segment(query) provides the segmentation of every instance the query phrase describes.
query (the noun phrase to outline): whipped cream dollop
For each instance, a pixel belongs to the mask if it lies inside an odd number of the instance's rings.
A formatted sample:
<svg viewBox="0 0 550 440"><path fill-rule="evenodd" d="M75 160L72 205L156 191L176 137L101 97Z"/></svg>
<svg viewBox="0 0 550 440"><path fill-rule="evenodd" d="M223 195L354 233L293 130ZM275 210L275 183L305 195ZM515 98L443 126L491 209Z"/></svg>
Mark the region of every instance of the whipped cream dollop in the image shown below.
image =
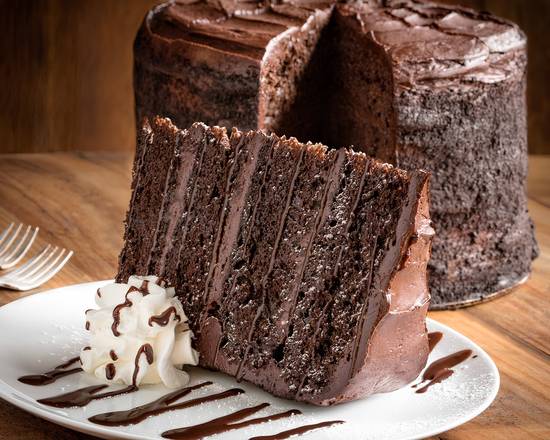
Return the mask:
<svg viewBox="0 0 550 440"><path fill-rule="evenodd" d="M174 288L166 286L163 280L155 276L131 276L126 284L114 283L98 289L95 298L98 309L86 310L86 328L90 333L90 344L81 351L80 357L83 370L107 382L122 383L129 385L152 384L163 383L166 387L174 388L186 385L189 380L188 374L182 370L183 365L197 365L199 356L192 346L192 332L188 325L186 316L180 302L175 296Z"/></svg>

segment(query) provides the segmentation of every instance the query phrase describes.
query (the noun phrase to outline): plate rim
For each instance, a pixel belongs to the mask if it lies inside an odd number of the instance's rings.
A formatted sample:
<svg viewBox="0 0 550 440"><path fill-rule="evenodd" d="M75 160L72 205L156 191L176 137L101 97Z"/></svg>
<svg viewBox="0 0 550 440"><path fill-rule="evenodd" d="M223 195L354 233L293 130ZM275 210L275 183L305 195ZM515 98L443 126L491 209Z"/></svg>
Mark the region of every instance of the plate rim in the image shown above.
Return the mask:
<svg viewBox="0 0 550 440"><path fill-rule="evenodd" d="M21 409L33 415L72 430L105 438L118 438L132 440L138 438L153 438L146 435L138 435L115 430L86 422L73 419L68 416L57 414L28 401L29 397L12 387L0 377L0 398ZM456 330L428 316L425 323L435 323L453 336L466 339L476 351L477 355L483 358L490 367L495 383L481 405L471 412L456 418L439 428L435 428L422 433L422 436L401 436L398 440L417 440L443 433L466 423L483 413L495 400L500 390L501 380L499 371L496 364L489 354L474 341ZM0 313L5 312L15 304L19 305L32 300L37 296L43 297L63 291L78 288L83 288L93 285L103 285L113 282L113 279L107 279L66 285L34 293L12 301L0 307Z"/></svg>

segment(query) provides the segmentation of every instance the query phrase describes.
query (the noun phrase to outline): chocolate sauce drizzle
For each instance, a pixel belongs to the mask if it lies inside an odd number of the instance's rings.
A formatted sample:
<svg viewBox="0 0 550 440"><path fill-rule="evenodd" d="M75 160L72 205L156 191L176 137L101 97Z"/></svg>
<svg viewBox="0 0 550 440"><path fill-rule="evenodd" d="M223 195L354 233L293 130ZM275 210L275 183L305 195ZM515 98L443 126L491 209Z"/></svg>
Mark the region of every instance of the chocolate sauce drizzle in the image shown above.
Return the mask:
<svg viewBox="0 0 550 440"><path fill-rule="evenodd" d="M442 332L435 331L437 332L432 332L428 334L429 353L430 352L431 353L435 347L441 340L443 336Z"/></svg>
<svg viewBox="0 0 550 440"><path fill-rule="evenodd" d="M115 377L116 373L116 368L114 364L112 363L110 363L106 365L105 370L106 379L108 380L112 380Z"/></svg>
<svg viewBox="0 0 550 440"><path fill-rule="evenodd" d="M128 298L129 294L136 291L141 292L142 296L146 296L150 293L149 290L149 280L143 280L141 287L139 288L132 286L129 288L125 296L125 301L122 303L115 306L112 313L113 319L113 323L111 327L114 336L119 337L121 332L118 331L118 327L120 324L120 314L123 308L127 308L132 306L134 304Z"/></svg>
<svg viewBox="0 0 550 440"><path fill-rule="evenodd" d="M40 403L49 406L59 408L82 407L87 405L93 400L97 400L129 393L139 390L136 386L129 386L122 389L98 394L97 393L109 385L95 385L79 389L74 391L51 397L37 400Z"/></svg>
<svg viewBox="0 0 550 440"><path fill-rule="evenodd" d="M417 390L416 393L424 393L433 385L441 382L454 374L454 372L451 368L468 359L472 354L472 350L466 349L467 350L462 350L437 360L430 364L423 374L421 382L414 387L428 381L427 384Z"/></svg>
<svg viewBox="0 0 550 440"><path fill-rule="evenodd" d="M133 303L128 299L128 295L132 292L140 290L132 285L125 295L125 301L122 303L114 307L112 314L113 318L113 322L111 328L113 335L116 337L120 336L120 332L118 331L118 327L120 323L120 314L123 308L132 307Z"/></svg>
<svg viewBox="0 0 550 440"><path fill-rule="evenodd" d="M212 384L212 382L204 382L168 394L146 404L128 410L98 414L89 418L90 422L106 426L126 426L139 423L149 417L180 409L184 409L200 405L204 403L216 401L244 393L242 389L231 389L226 391L197 398L174 404L174 402L187 395L192 391ZM188 440L195 440L229 431L285 418L301 414L299 410L293 409L266 416L240 421L270 406L268 403L261 403L200 424L170 430L162 433L162 437L171 439ZM83 406L93 400L136 391L137 387L133 386L109 393L95 394L107 385L100 385L85 388L74 392L40 401L42 403L58 407ZM265 439L284 439L293 435L302 434L311 430L342 423L344 421L328 421L311 425L306 425L270 436L266 436Z"/></svg>
<svg viewBox="0 0 550 440"><path fill-rule="evenodd" d="M149 403L127 410L98 414L90 418L89 421L98 424L106 426L126 426L136 424L151 416L162 414L166 412L193 407L203 403L215 401L238 395L244 392L242 389L231 389L226 391L189 400L175 404L172 403L187 395L192 391L212 384L212 382L204 382L193 386L187 387L173 392L159 398Z"/></svg>
<svg viewBox="0 0 550 440"><path fill-rule="evenodd" d="M301 414L299 410L291 410L267 416L255 418L241 422L237 422L265 408L271 406L267 403L262 403L253 407L243 409L207 422L187 427L170 430L162 433L162 437L171 439L186 440L198 440L210 436L223 433L232 430L263 423Z"/></svg>
<svg viewBox="0 0 550 440"><path fill-rule="evenodd" d="M188 408L238 395L245 391L238 389L232 389L222 392L193 399L177 404L172 403L196 389L212 384L212 382L205 382L194 386L187 387L164 396L152 402L129 410L99 414L89 418L90 422L106 426L126 426L139 423L149 417L170 411ZM171 439L188 440L195 440L229 431L267 422L302 414L299 410L293 409L267 416L260 417L238 422L270 406L267 402L255 406L237 411L200 424L170 430L162 433L162 437ZM284 439L293 435L302 434L311 430L342 423L344 421L328 421L316 424L303 426L290 430L281 432L272 436L266 436L265 439ZM91 399L102 398L102 394L95 398L92 394ZM263 436L256 439L263 439Z"/></svg>
<svg viewBox="0 0 550 440"><path fill-rule="evenodd" d="M81 372L83 368L77 367L78 368L67 369L67 368L81 359L77 356L58 366L54 367L54 369L41 374L21 376L18 380L20 382L29 385L37 386L41 386L53 383L60 378L73 374Z"/></svg>
<svg viewBox="0 0 550 440"><path fill-rule="evenodd" d="M177 314L177 310L173 305L159 315L155 315L150 317L148 321L149 326L153 326L154 323L160 326L165 326L169 323L171 315L174 314L174 318L178 321L181 321L181 317Z"/></svg>
<svg viewBox="0 0 550 440"><path fill-rule="evenodd" d="M143 280L141 288L139 289L142 293L144 297L145 296L149 294L149 280Z"/></svg>
<svg viewBox="0 0 550 440"><path fill-rule="evenodd" d="M150 365L154 362L154 355L152 346L147 343L142 345L136 354L134 364L134 370L132 378L132 384L135 386L137 382L137 378L139 371L139 361L142 354L145 354L147 363Z"/></svg>
<svg viewBox="0 0 550 440"><path fill-rule="evenodd" d="M208 381L175 391L146 404L127 410L97 414L89 418L90 422L106 426L126 426L139 423L149 417L162 414L166 412L193 407L206 403L220 400L244 393L242 389L235 388L178 403L173 403L193 391L213 384ZM295 409L242 421L244 419L270 406L267 402L251 407L245 408L200 424L170 430L162 433L162 437L172 439L195 440L237 429L290 417L302 414L299 410ZM57 408L84 407L94 400L98 400L135 392L139 390L135 383L141 355L145 354L148 363L153 363L153 348L148 344L144 344L137 353L135 360L136 368L134 372L133 385L113 391L99 392L109 387L105 384L89 386L65 393L37 400L41 404ZM74 363L78 361L80 357L75 357L47 372L39 375L23 376L19 381L33 385L44 385L53 382L59 377L81 371L81 368L66 370ZM310 425L306 425L270 436L256 437L256 440L267 439L283 439L315 429L342 423L342 421L330 421ZM106 369L106 375L108 379L112 379L116 372L114 364L107 364Z"/></svg>
<svg viewBox="0 0 550 440"><path fill-rule="evenodd" d="M126 293L124 297L124 302L117 305L113 310L113 324L110 326L114 336L120 336L120 332L118 331L118 327L120 324L120 313L123 309L127 307L131 307L134 303L128 299L128 295L133 292L140 292L144 296L149 295L149 280L142 280L141 287L131 286ZM88 325L85 330L89 330ZM158 281L163 282L164 280ZM98 293L99 295L99 288Z"/></svg>
<svg viewBox="0 0 550 440"><path fill-rule="evenodd" d="M286 439L292 436L299 435L303 434L310 431L321 428L344 423L344 421L327 421L314 424L301 426L296 428L284 431L278 433L273 435L261 436L254 437L248 440L281 440Z"/></svg>

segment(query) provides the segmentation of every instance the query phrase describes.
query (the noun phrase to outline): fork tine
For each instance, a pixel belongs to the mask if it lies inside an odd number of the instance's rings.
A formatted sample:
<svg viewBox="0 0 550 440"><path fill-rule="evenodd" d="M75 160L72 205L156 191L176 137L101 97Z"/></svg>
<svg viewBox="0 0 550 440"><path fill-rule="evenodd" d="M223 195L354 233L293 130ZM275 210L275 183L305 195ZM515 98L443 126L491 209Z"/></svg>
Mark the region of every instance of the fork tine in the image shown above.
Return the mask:
<svg viewBox="0 0 550 440"><path fill-rule="evenodd" d="M15 224L14 223L10 223L10 224L0 235L0 249L3 242L13 228Z"/></svg>
<svg viewBox="0 0 550 440"><path fill-rule="evenodd" d="M36 278L36 273L41 270L45 266L53 259L55 259L56 255L60 248L56 246L44 257L39 261L34 266L18 276L23 279L24 279L26 283L29 279L32 279Z"/></svg>
<svg viewBox="0 0 550 440"><path fill-rule="evenodd" d="M41 277L51 269L57 262L64 253L65 249L59 249L57 246L55 249L48 257L44 262L39 265L39 267L34 270L30 273L25 275L26 279L25 282L32 283L37 279Z"/></svg>
<svg viewBox="0 0 550 440"><path fill-rule="evenodd" d="M18 268L14 270L9 272L7 275L17 275L23 272L29 268L37 262L52 246L49 244L43 248L39 253L35 255L31 258L24 264Z"/></svg>
<svg viewBox="0 0 550 440"><path fill-rule="evenodd" d="M22 224L19 224L15 231L11 234L11 236L6 238L6 242L4 243L0 249L0 258L2 258L5 253L8 252L15 239L16 239L23 226Z"/></svg>
<svg viewBox="0 0 550 440"><path fill-rule="evenodd" d="M3 261L0 261L0 269L7 269L12 267L16 265L24 256L28 251L33 243L40 229L37 226L32 232L32 227L28 226L25 232L23 237L15 247L10 254L6 255Z"/></svg>
<svg viewBox="0 0 550 440"><path fill-rule="evenodd" d="M64 252L68 253L56 264L52 264L49 270L43 272L42 276L34 280L34 284L37 286L45 283L48 281L60 271L72 256L74 252L72 251L66 251L66 249L63 249L60 255L60 258Z"/></svg>
<svg viewBox="0 0 550 440"><path fill-rule="evenodd" d="M26 243L25 244L21 246L20 251L15 255L10 263L11 267L19 262L27 253L30 249L34 242L40 230L40 228L39 227L35 227Z"/></svg>
<svg viewBox="0 0 550 440"><path fill-rule="evenodd" d="M7 274L10 276L16 276L21 279L27 278L35 273L48 262L58 249L56 246L52 251L51 248L53 247L49 244L46 249L39 254L39 256L34 257L32 264L31 264L24 268L18 269L17 271Z"/></svg>

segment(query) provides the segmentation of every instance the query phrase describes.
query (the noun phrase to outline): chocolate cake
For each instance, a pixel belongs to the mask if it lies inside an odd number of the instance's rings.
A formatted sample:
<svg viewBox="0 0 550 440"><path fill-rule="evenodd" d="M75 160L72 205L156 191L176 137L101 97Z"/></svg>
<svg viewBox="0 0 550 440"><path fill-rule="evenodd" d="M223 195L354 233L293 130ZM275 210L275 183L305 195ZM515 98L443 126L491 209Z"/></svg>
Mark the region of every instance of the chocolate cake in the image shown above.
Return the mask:
<svg viewBox="0 0 550 440"><path fill-rule="evenodd" d="M367 1L337 4L329 0L288 0L268 2L184 0L159 5L146 16L135 41L135 88L137 120L159 114L171 118L179 127L189 127L195 120L219 126L264 130L336 147L354 145L355 149L407 170L424 169L432 172L432 215L436 233L429 269L433 308L455 307L488 298L525 280L537 251L524 190L527 166L525 85L526 81L526 38L517 26L487 13L413 0Z"/></svg>
<svg viewBox="0 0 550 440"><path fill-rule="evenodd" d="M428 211L428 174L422 171L406 172L345 148L334 149L255 131L243 132L195 123L188 129L179 130L167 119L155 118L140 129L138 151L134 168L131 201L117 280L123 282L131 275L157 274L175 287L196 338L195 345L200 354L199 364L251 382L278 396L325 405L341 402L378 392L394 390L413 380L425 365L428 353L425 318L429 302L426 273L432 235Z"/></svg>

